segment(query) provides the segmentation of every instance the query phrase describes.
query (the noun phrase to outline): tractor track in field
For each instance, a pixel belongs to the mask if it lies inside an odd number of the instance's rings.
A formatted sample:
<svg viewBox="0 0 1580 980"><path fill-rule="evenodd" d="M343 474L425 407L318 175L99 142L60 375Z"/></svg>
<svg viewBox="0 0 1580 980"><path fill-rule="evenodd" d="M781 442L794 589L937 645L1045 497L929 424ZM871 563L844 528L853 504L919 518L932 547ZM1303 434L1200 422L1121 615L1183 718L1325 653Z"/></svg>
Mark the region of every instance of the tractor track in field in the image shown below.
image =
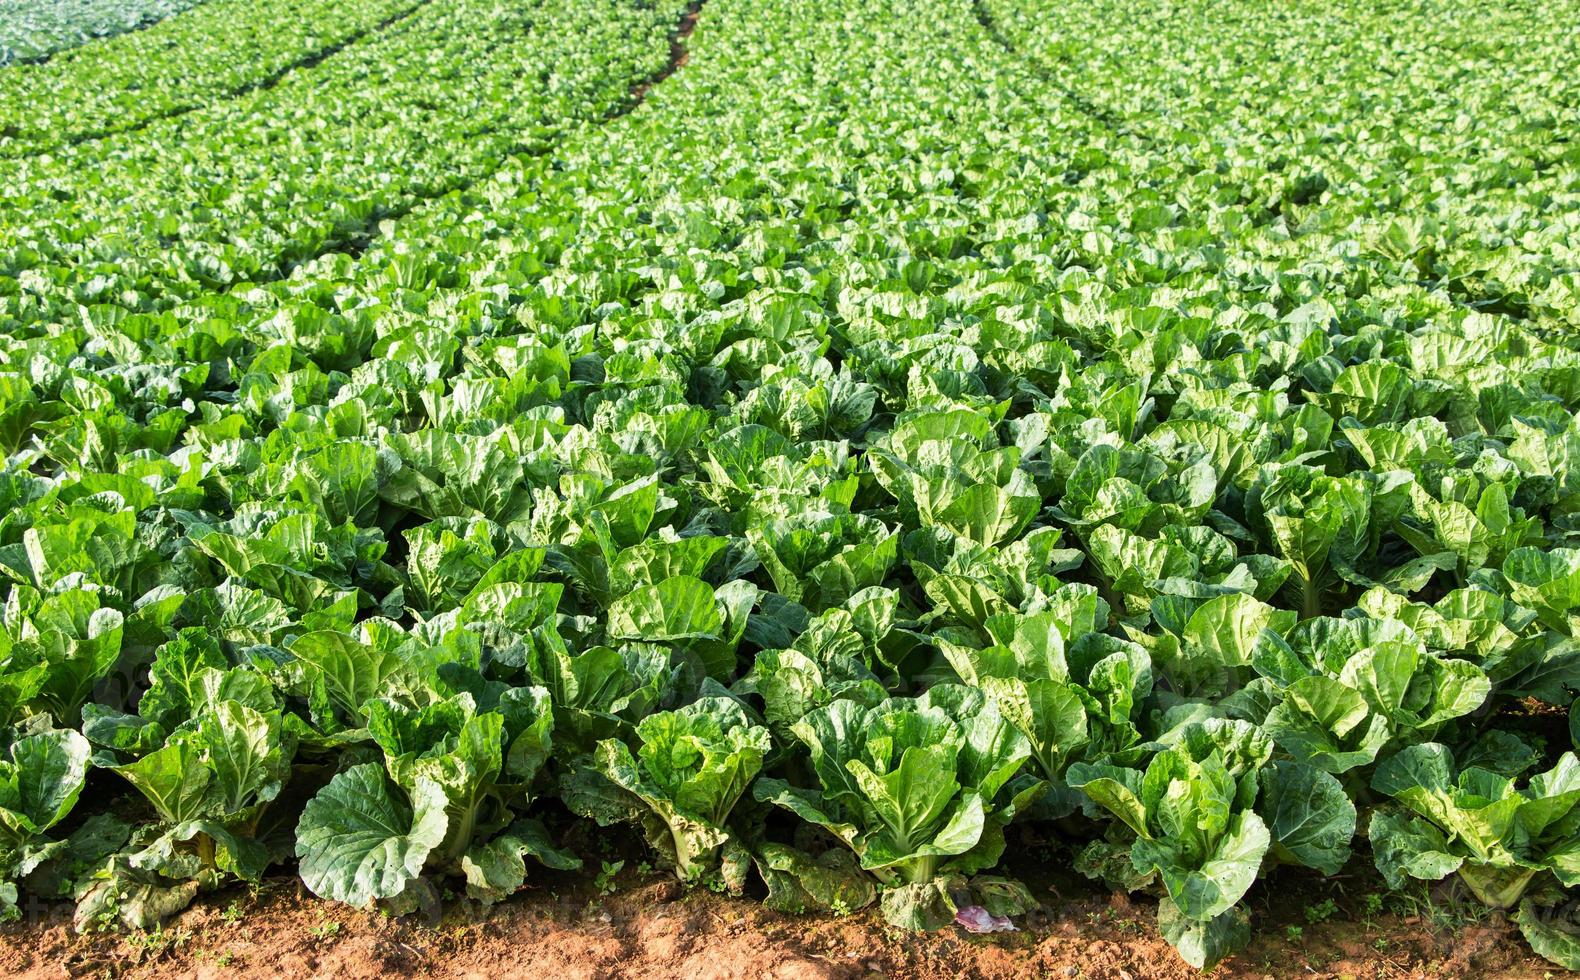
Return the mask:
<svg viewBox="0 0 1580 980"><path fill-rule="evenodd" d="M705 0L693 0L669 37L670 57L666 66L634 86L629 95L626 104L610 115L610 119L629 113L642 103L651 89L666 80L689 61L688 40L695 28Z"/></svg>
<svg viewBox="0 0 1580 980"><path fill-rule="evenodd" d="M1135 139L1149 145L1155 145L1160 141L1152 135L1132 129L1115 112L1092 101L1060 80L1049 66L1039 58L1022 51L1002 31L983 0L971 0L974 17L991 39L1009 53L1024 59L1031 71L1058 90L1061 95L1080 112L1117 134Z"/></svg>
<svg viewBox="0 0 1580 980"><path fill-rule="evenodd" d="M110 34L95 35L83 37L75 43L44 53L27 57L13 59L0 65L0 69L15 67L35 67L47 64L57 58L67 56L96 41L104 41L145 31L167 21L173 17L190 12L192 7L163 16L147 17L124 29Z"/></svg>
<svg viewBox="0 0 1580 980"><path fill-rule="evenodd" d="M416 196L399 206L377 212L362 223L360 231L327 244L308 257L282 267L272 281L287 278L294 269L330 254L346 254L357 260L382 236L379 227L382 222L401 219L426 203L452 193L465 193L498 173L504 161L517 157L539 158L552 153L572 134L582 131L582 127L572 127L541 144L517 144L503 151L500 166L463 180L437 193ZM693 0L668 34L669 58L664 66L632 83L626 94L606 111L595 125L605 125L615 121L637 109L652 89L669 78L689 60L689 51L686 43L695 27L705 0Z"/></svg>
<svg viewBox="0 0 1580 980"><path fill-rule="evenodd" d="M216 93L214 97L198 103L176 107L151 115L129 126L109 127L81 132L44 146L27 145L18 152L8 152L0 147L0 159L22 159L41 156L104 139L139 133L161 122L177 119L205 109L254 94L272 90L293 73L312 69L324 61L362 41L381 34L402 21L414 16L434 0L419 0L374 23L351 34L330 45L308 52L271 72L262 78Z"/></svg>
<svg viewBox="0 0 1580 980"><path fill-rule="evenodd" d="M382 237L381 223L400 220L426 204L454 193L464 193L496 175L511 158L539 158L549 155L577 133L584 132L588 126L605 125L631 113L643 103L649 93L687 63L690 54L685 43L694 30L705 0L693 0L668 32L669 57L662 66L630 83L625 94L588 122L569 126L540 143L519 142L499 150L496 163L477 174L416 193L394 206L375 208L367 217L340 230L300 257L279 257L272 268L246 282L247 288L287 280L297 269L332 254L346 254L356 261ZM433 0L422 0L387 22L386 27L430 4ZM499 126L472 133L473 139L499 133ZM328 50L318 53L314 65L337 52ZM346 38L335 50L342 50L355 42ZM277 72L282 79L290 70Z"/></svg>
<svg viewBox="0 0 1580 980"><path fill-rule="evenodd" d="M1156 147L1162 142L1154 135L1131 128L1114 112L1091 101L1058 79L1052 69L1038 57L1021 52L1012 40L1003 33L984 0L972 0L971 5L976 20L991 39L1009 53L1024 58L1031 71L1054 87L1079 111L1116 134L1132 138L1149 146ZM1443 293L1451 302L1464 309L1518 320L1534 329L1539 329L1539 322L1527 305L1507 297L1489 296L1459 281L1423 281L1418 284ZM1277 216L1275 211L1264 220Z"/></svg>

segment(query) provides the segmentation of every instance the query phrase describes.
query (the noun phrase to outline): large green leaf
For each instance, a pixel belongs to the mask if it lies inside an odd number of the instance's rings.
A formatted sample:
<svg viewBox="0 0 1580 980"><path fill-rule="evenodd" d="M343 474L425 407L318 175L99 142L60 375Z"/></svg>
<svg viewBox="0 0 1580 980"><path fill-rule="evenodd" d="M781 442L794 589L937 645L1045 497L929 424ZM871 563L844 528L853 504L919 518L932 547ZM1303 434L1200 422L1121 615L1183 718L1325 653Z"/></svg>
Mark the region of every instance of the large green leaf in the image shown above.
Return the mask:
<svg viewBox="0 0 1580 980"><path fill-rule="evenodd" d="M420 778L412 788L410 800L386 778L382 766L362 763L339 774L305 806L297 833L296 852L303 880L316 895L360 907L399 896L421 872L431 852L443 842L447 828L445 794L436 783Z"/></svg>
<svg viewBox="0 0 1580 980"><path fill-rule="evenodd" d="M1272 837L1272 853L1282 860L1307 866L1328 875L1338 874L1350 856L1350 844L1356 829L1356 808L1337 779L1318 768L1297 762L1275 761L1258 774L1260 787L1257 808Z"/></svg>
<svg viewBox="0 0 1580 980"><path fill-rule="evenodd" d="M62 821L75 805L83 788L89 766L90 746L85 738L73 731L50 731L23 737L11 745L6 759L0 761L0 822L12 847L18 847Z"/></svg>

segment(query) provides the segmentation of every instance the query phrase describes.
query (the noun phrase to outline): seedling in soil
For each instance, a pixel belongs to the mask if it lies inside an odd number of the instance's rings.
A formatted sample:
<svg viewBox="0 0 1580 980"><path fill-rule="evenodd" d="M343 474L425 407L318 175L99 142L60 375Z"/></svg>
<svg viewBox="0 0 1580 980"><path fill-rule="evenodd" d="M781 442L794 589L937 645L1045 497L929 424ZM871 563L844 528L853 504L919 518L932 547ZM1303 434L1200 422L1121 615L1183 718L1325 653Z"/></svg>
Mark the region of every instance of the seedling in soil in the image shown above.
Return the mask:
<svg viewBox="0 0 1580 980"><path fill-rule="evenodd" d="M625 865L625 860L612 861L601 861L601 870L595 878L595 885L600 895L606 896L612 894L617 888L615 879Z"/></svg>
<svg viewBox="0 0 1580 980"><path fill-rule="evenodd" d="M341 922L329 920L309 928L310 934L315 938L322 941L326 941L338 935L341 929Z"/></svg>

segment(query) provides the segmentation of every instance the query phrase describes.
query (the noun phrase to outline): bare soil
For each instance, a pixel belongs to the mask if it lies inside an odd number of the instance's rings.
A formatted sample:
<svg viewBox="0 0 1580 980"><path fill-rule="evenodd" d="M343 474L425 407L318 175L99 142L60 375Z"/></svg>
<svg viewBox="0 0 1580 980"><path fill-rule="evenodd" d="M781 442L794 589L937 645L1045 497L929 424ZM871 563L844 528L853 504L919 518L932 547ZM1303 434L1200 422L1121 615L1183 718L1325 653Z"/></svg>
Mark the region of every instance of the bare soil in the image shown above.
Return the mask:
<svg viewBox="0 0 1580 980"><path fill-rule="evenodd" d="M666 80L689 61L688 39L694 31L705 0L693 0L669 35L670 57L665 66L653 75L635 84L632 88L626 103L619 115L632 110L642 103L651 89Z"/></svg>
<svg viewBox="0 0 1580 980"><path fill-rule="evenodd" d="M1103 980L1185 979L1204 975L1184 964L1157 932L1155 902L1105 892L1057 870L1025 875L1044 907L1018 920L1019 932L974 937L957 928L918 936L887 928L872 909L849 916L783 916L752 900L683 889L660 872L638 872L633 860L604 896L591 876L540 871L520 894L488 910L454 899L438 919L394 918L317 900L290 877L275 878L256 891L238 888L207 895L152 936L74 935L67 905L35 911L29 921L0 929L0 976L31 980L71 977L184 978L221 980L282 977L342 980L419 977L458 980L637 978L828 980L883 977L904 980L1046 977ZM1206 975L1218 978L1543 978L1558 972L1532 954L1513 925L1441 892L1377 904L1375 882L1356 875L1328 880L1278 871L1248 896L1256 938L1251 947Z"/></svg>

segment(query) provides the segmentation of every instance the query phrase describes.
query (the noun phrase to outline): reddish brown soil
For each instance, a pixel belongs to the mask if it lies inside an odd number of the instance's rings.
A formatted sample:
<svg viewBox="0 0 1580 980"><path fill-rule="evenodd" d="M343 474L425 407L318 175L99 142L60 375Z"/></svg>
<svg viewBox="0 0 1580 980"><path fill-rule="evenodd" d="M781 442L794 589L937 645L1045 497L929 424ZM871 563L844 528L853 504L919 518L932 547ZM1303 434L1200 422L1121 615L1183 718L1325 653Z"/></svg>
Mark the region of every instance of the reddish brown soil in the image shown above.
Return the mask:
<svg viewBox="0 0 1580 980"><path fill-rule="evenodd" d="M0 976L37 980L92 976L140 978L325 978L329 980L422 977L474 980L626 978L833 980L845 978L1087 978L1111 980L1200 977L1158 936L1152 902L1103 895L1082 884L1034 885L1044 909L1022 918L1020 932L978 938L957 929L921 936L889 930L872 910L849 916L786 917L766 910L754 901L683 890L662 875L627 872L612 895L601 897L588 877L540 872L526 891L489 911L455 901L437 922L415 916L399 920L315 900L288 877L267 884L255 894L239 888L210 895L150 937L73 936L67 907L0 930ZM1257 941L1208 975L1223 978L1541 978L1558 972L1532 955L1514 928L1500 917L1473 913L1445 893L1365 915L1367 883L1343 878L1327 882L1279 874L1249 896Z"/></svg>
<svg viewBox="0 0 1580 980"><path fill-rule="evenodd" d="M687 41L695 29L704 0L693 0L669 36L670 57L665 67L653 75L633 86L624 111L629 112L644 101L648 92L655 86L666 80L689 61Z"/></svg>

